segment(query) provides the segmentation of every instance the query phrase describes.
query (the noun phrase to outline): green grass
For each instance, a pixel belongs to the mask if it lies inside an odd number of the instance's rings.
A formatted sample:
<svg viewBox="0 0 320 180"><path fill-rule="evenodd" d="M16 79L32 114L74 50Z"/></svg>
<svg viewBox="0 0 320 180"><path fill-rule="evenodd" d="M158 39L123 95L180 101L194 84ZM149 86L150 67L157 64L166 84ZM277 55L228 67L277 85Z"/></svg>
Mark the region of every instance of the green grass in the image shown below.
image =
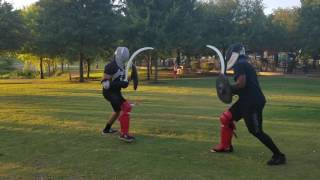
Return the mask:
<svg viewBox="0 0 320 180"><path fill-rule="evenodd" d="M211 154L208 150L219 141L219 114L228 107L217 100L214 87L215 78L165 80L158 84L145 83L139 87L139 91L133 92L131 87L124 92L125 96L134 101L142 102L141 106L136 106L132 114L131 129L138 140L132 144L121 143L116 136L104 137L99 134L104 125L106 117L110 114L111 108L101 95L99 82L91 82L82 84L66 82L60 79L50 80L0 80L0 179L138 179L282 179L318 179L320 175L320 133L320 110L320 79L273 77L265 77L260 80L268 100L264 113L264 128L287 155L288 159L288 165L277 167L269 167L265 165L271 154L264 146L248 133L243 121L238 122L237 131L239 138L234 140L235 152L231 154ZM115 127L120 127L117 122Z"/></svg>

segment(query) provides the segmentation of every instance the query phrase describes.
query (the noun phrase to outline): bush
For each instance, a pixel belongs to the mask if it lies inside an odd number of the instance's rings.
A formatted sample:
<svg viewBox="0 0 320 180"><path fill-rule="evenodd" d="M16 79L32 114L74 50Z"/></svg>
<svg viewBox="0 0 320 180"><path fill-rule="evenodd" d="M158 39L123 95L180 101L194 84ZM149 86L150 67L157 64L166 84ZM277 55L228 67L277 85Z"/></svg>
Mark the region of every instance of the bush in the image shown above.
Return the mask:
<svg viewBox="0 0 320 180"><path fill-rule="evenodd" d="M18 60L14 58L10 57L0 57L0 75L10 74L12 72L18 70L17 65L17 64L21 64L22 63Z"/></svg>
<svg viewBox="0 0 320 180"><path fill-rule="evenodd" d="M191 69L194 70L200 69L200 65L199 62L195 61L192 61L191 64Z"/></svg>
<svg viewBox="0 0 320 180"><path fill-rule="evenodd" d="M200 65L201 69L207 72L213 70L214 68L214 63L208 62L204 62L206 63L201 63Z"/></svg>
<svg viewBox="0 0 320 180"><path fill-rule="evenodd" d="M27 71L23 72L19 72L17 73L18 77L21 77L31 79L36 78L37 74L37 73L30 71Z"/></svg>
<svg viewBox="0 0 320 180"><path fill-rule="evenodd" d="M24 78L28 79L32 79L37 77L37 73L30 71L24 71L26 72L19 71L16 71L9 73L1 76L2 79L16 78L20 78L24 79Z"/></svg>
<svg viewBox="0 0 320 180"><path fill-rule="evenodd" d="M11 59L7 58L5 58L1 57L0 60L0 74L4 74L14 70L13 63L13 61Z"/></svg>

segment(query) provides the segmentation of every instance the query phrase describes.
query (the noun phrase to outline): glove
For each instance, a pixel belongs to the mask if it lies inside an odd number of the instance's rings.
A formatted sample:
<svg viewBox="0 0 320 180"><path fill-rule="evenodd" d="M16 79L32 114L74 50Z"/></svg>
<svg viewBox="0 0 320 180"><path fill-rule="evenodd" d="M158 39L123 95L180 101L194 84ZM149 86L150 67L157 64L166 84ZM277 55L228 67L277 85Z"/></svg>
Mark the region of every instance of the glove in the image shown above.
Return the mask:
<svg viewBox="0 0 320 180"><path fill-rule="evenodd" d="M102 80L101 79L101 83L104 89L107 90L110 88L110 81L106 79Z"/></svg>
<svg viewBox="0 0 320 180"><path fill-rule="evenodd" d="M129 82L125 81L120 81L121 83L121 88L127 88L129 84Z"/></svg>

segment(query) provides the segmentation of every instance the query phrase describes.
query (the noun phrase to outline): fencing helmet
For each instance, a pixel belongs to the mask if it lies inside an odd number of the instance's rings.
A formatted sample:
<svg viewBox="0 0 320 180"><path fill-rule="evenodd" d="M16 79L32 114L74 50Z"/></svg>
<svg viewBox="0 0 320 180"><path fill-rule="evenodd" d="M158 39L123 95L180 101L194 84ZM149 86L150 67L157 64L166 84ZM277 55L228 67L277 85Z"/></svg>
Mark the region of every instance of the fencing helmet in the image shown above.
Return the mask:
<svg viewBox="0 0 320 180"><path fill-rule="evenodd" d="M116 51L115 52L115 60L117 64L120 68L124 68L124 64L129 60L130 55L129 51L127 47L117 47Z"/></svg>
<svg viewBox="0 0 320 180"><path fill-rule="evenodd" d="M228 70L232 68L236 63L241 55L245 55L245 47L240 43L234 43L236 44L232 44L228 49L226 53L227 69Z"/></svg>

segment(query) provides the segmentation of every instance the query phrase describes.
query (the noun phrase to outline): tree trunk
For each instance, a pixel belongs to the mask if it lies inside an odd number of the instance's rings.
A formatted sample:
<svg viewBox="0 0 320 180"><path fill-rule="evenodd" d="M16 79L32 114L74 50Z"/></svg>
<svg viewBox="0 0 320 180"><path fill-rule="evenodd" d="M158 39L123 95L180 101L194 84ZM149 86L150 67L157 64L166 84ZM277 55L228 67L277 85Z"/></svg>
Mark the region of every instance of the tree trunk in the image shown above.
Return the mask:
<svg viewBox="0 0 320 180"><path fill-rule="evenodd" d="M278 68L279 67L278 62L279 64L279 56L277 51L274 56L275 67Z"/></svg>
<svg viewBox="0 0 320 180"><path fill-rule="evenodd" d="M61 65L61 71L63 74L64 70L64 62L62 60Z"/></svg>
<svg viewBox="0 0 320 180"><path fill-rule="evenodd" d="M179 47L176 51L177 55L176 59L176 63L179 67L181 63L181 55Z"/></svg>
<svg viewBox="0 0 320 180"><path fill-rule="evenodd" d="M90 67L91 63L90 65L90 61L91 60L87 59L87 79L91 78L90 77L90 71L91 69Z"/></svg>
<svg viewBox="0 0 320 180"><path fill-rule="evenodd" d="M51 66L50 59L47 64L48 64L48 75L50 78L51 72Z"/></svg>
<svg viewBox="0 0 320 180"><path fill-rule="evenodd" d="M79 69L79 73L80 75L79 82L84 82L84 75L83 77L84 73L83 70L84 56L82 52L80 53L79 62L80 60L79 64L80 62Z"/></svg>
<svg viewBox="0 0 320 180"><path fill-rule="evenodd" d="M40 79L44 79L43 68L43 59L44 58L40 57Z"/></svg>
<svg viewBox="0 0 320 180"><path fill-rule="evenodd" d="M67 70L69 74L69 79L71 82L72 78L70 70L70 64L68 62L67 66Z"/></svg>
<svg viewBox="0 0 320 180"><path fill-rule="evenodd" d="M149 67L150 65L150 75L153 75L153 66L152 68L153 64L152 59L151 57L150 59L149 63L150 61Z"/></svg>
<svg viewBox="0 0 320 180"><path fill-rule="evenodd" d="M149 55L147 59L147 80L150 80L150 64L151 56Z"/></svg>
<svg viewBox="0 0 320 180"><path fill-rule="evenodd" d="M154 62L155 69L154 78L155 78L154 81L157 82L158 80L158 58L156 57L157 58L153 58L155 59Z"/></svg>
<svg viewBox="0 0 320 180"><path fill-rule="evenodd" d="M57 66L55 61L53 59L52 64L53 68L53 72L55 75L57 67Z"/></svg>

